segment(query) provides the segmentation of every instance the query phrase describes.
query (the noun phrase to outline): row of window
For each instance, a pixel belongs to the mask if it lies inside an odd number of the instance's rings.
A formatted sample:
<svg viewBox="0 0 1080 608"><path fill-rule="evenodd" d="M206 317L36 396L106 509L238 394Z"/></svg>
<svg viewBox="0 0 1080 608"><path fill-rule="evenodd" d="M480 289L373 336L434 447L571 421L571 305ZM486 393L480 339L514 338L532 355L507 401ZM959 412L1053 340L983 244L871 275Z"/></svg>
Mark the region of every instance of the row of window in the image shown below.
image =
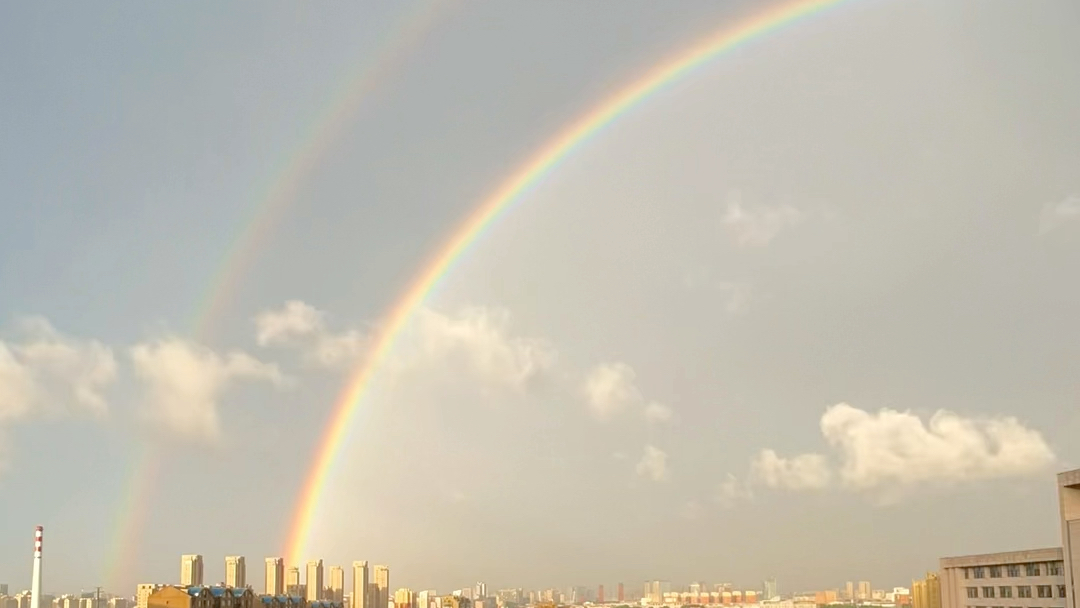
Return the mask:
<svg viewBox="0 0 1080 608"><path fill-rule="evenodd" d="M1063 572L1063 561L1054 561L1053 562L1016 564L1001 566L981 566L964 568L964 579L973 578L977 579L990 578L1002 578L1003 571L1007 577L1021 577L1021 572L1028 577L1044 575L1053 576L1061 576Z"/></svg>
<svg viewBox="0 0 1080 608"><path fill-rule="evenodd" d="M967 598L993 598L997 597L1004 598L1012 598L1014 591L1012 586L1002 586L998 587L990 586L985 586L981 587L966 587ZM1038 598L1054 598L1054 590L1052 585L1039 585L1034 587ZM1016 586L1016 597L1021 598L1032 598L1032 586L1025 585L1023 586ZM1066 597L1066 585L1057 585L1057 597L1062 598Z"/></svg>

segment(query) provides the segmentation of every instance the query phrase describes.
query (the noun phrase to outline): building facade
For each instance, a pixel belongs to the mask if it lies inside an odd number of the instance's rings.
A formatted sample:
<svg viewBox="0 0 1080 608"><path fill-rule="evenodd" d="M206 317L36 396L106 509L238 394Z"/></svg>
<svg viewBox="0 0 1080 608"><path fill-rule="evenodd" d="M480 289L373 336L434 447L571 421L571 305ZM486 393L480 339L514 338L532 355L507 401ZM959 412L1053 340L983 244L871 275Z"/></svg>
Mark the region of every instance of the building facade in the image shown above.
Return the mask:
<svg viewBox="0 0 1080 608"><path fill-rule="evenodd" d="M344 596L345 578L344 569L340 566L330 566L329 575L330 582L327 600L340 604L344 603Z"/></svg>
<svg viewBox="0 0 1080 608"><path fill-rule="evenodd" d="M323 562L320 558L316 560L312 560L307 563L306 578L306 598L309 603L319 601L323 599L324 579L324 571Z"/></svg>
<svg viewBox="0 0 1080 608"><path fill-rule="evenodd" d="M370 603L367 599L370 582L368 565L366 561L353 561L353 581L350 608L369 608Z"/></svg>
<svg viewBox="0 0 1080 608"><path fill-rule="evenodd" d="M203 585L203 559L202 555L196 554L189 555L182 555L181 560L181 567L180 584L184 586Z"/></svg>
<svg viewBox="0 0 1080 608"><path fill-rule="evenodd" d="M1067 595L1064 572L1063 553L1061 547L1021 551L946 558L940 559L941 608L1065 608Z"/></svg>
<svg viewBox="0 0 1080 608"><path fill-rule="evenodd" d="M1057 480L1058 484L1063 548L1063 558L1066 582L1066 598L1065 607L1070 608L1080 608L1080 602L1077 598L1077 585L1080 581L1080 469L1059 473Z"/></svg>
<svg viewBox="0 0 1080 608"><path fill-rule="evenodd" d="M913 608L942 608L942 604L941 587L939 575L933 572L928 572L925 579L913 581L911 591L911 597Z"/></svg>
<svg viewBox="0 0 1080 608"><path fill-rule="evenodd" d="M275 597L283 594L285 590L284 581L284 562L282 557L271 557L265 559L265 584L264 591L266 595Z"/></svg>
<svg viewBox="0 0 1080 608"><path fill-rule="evenodd" d="M237 588L242 588L246 587L246 564L244 556L227 556L225 559L225 573L226 571L225 582L226 586Z"/></svg>
<svg viewBox="0 0 1080 608"><path fill-rule="evenodd" d="M374 602L374 608L388 608L390 600L389 587L389 568L384 565L375 565L374 570L375 583L377 590L377 597Z"/></svg>

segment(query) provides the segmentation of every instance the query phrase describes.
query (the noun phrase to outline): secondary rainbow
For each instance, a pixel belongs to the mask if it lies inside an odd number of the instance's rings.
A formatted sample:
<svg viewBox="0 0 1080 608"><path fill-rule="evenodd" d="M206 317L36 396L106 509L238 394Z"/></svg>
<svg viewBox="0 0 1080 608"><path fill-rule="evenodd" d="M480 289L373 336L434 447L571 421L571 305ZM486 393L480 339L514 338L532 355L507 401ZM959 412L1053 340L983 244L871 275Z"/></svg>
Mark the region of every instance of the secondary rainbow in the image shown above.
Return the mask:
<svg viewBox="0 0 1080 608"><path fill-rule="evenodd" d="M389 28L374 52L366 55L350 69L350 74L300 131L303 135L299 145L291 148L283 155L279 170L272 172L273 180L254 189L251 206L235 239L231 242L209 283L209 289L199 301L192 322L194 337L202 343L214 336L217 322L233 297L233 290L242 282L240 278L267 243L289 208L295 203L298 192L341 133L345 132L363 101L400 70L402 65L452 3L438 0L420 0L399 18L394 27ZM161 457L152 446L146 446L132 464L116 515L109 551L103 563L103 578L112 590L121 587L137 562L140 535L152 504Z"/></svg>
<svg viewBox="0 0 1080 608"><path fill-rule="evenodd" d="M584 142L654 93L709 61L747 42L850 0L801 0L780 5L754 15L732 27L727 27L667 62L661 64L602 102L558 133L472 212L427 264L392 308L377 335L371 355L349 380L336 403L299 497L283 552L291 564L301 564L322 494L336 459L344 444L356 413L376 373L392 349L396 339L417 309L464 252L500 215L509 209L546 174L556 167Z"/></svg>

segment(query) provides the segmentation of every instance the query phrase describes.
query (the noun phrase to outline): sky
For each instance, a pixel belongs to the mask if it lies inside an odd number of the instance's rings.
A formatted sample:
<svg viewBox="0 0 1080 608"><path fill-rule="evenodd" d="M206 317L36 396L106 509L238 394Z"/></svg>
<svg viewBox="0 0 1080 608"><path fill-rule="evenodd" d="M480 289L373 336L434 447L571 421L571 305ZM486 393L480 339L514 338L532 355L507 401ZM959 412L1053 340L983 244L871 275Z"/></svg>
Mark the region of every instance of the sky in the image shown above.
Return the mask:
<svg viewBox="0 0 1080 608"><path fill-rule="evenodd" d="M541 179L462 256L409 322L371 384L329 478L306 549L332 565L363 559L391 566L391 585L449 591L482 579L492 588L705 580L754 587L774 575L785 593L870 579L876 589L906 584L950 555L1058 545L1055 472L1080 466L1080 172L1079 6L1070 1L849 0L706 63L612 122ZM0 16L0 582L29 587L32 526L46 526L45 591L59 593L97 586L131 594L139 581L176 582L181 553L203 553L209 581L223 579L225 554L247 555L251 582L262 585L262 557L283 554L296 503L339 393L366 358L385 316L456 227L557 132L627 84L706 37L782 2L585 2L411 1L396 3L8 3Z"/></svg>

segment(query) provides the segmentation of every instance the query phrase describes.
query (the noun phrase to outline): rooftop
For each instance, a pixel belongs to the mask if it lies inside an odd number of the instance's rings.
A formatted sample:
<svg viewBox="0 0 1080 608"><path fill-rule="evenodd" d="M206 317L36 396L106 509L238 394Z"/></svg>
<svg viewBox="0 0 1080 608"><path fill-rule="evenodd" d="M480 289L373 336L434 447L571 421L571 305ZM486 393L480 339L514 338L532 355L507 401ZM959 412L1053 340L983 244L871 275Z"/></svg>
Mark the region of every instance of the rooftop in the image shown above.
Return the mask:
<svg viewBox="0 0 1080 608"><path fill-rule="evenodd" d="M963 567L1029 563L1034 562L1059 561L1063 559L1063 551L1061 547L1053 547L1007 552L981 554L941 558L940 565L941 569Z"/></svg>

